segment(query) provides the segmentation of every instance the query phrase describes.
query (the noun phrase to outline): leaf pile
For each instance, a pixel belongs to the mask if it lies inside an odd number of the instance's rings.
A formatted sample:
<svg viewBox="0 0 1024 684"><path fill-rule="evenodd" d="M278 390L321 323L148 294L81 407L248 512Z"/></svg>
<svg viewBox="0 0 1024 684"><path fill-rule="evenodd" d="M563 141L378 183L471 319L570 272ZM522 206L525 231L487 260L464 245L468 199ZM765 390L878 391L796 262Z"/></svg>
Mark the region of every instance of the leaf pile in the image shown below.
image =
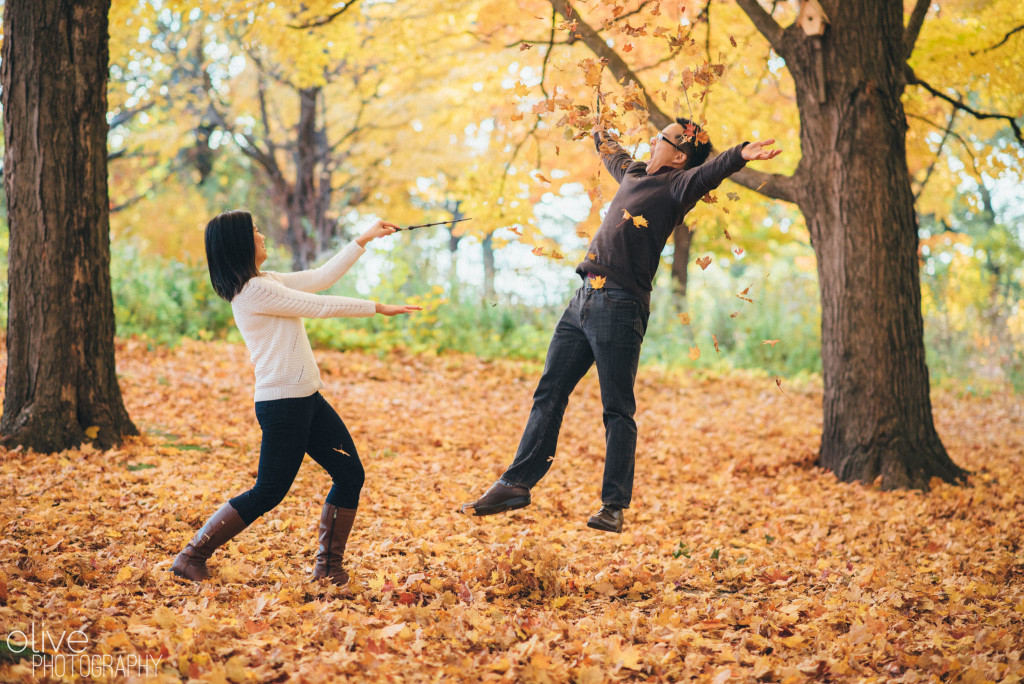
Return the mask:
<svg viewBox="0 0 1024 684"><path fill-rule="evenodd" d="M318 352L328 397L352 431L368 476L345 563L354 578L344 590L308 583L320 507L330 479L308 458L285 501L213 556L213 580L198 587L174 580L166 570L181 547L221 503L251 486L256 470L260 434L251 408L251 369L244 346L187 342L175 349L151 349L129 340L119 345L119 370L127 407L145 436L106 454L87 447L50 456L1 451L0 623L6 632L44 622L50 631L81 629L89 638L89 652L160 656L160 681L321 681L349 676L373 680L616 681L726 681L891 680L1020 681L1024 626L1024 471L1024 409L1018 396L960 397L936 391L934 408L938 429L954 460L974 473L965 489L936 483L931 492L882 492L872 485L844 484L814 466L820 423L821 388L789 381L785 395L765 376L712 377L642 369L637 383L639 440L634 500L622 536L588 530L584 521L598 509L604 440L597 377L588 374L572 398L552 471L533 491L534 505L510 515L479 519L459 515L458 505L481 494L511 461L540 367L456 356L434 358ZM0 681L33 681L29 663L0 660Z"/></svg>

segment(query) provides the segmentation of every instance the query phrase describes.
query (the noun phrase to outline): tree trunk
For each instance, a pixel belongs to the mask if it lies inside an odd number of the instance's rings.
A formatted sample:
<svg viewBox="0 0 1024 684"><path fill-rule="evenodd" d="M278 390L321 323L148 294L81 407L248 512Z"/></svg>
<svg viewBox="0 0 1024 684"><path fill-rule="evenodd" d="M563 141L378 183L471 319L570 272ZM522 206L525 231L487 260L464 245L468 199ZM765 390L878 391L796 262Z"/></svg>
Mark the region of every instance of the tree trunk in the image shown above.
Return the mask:
<svg viewBox="0 0 1024 684"><path fill-rule="evenodd" d="M824 37L807 37L795 24L784 31L786 63L794 77L800 115L802 159L799 170L798 204L806 218L817 260L822 310L822 354L824 381L824 417L819 463L843 480L871 482L880 475L883 488L926 488L933 475L950 482L961 481L966 473L950 460L935 430L931 409L921 310L917 224L905 148L906 120L901 100L904 83L902 4L883 1L852 3L835 1L825 10L833 23Z"/></svg>
<svg viewBox="0 0 1024 684"><path fill-rule="evenodd" d="M493 298L495 294L495 279L496 273L495 262L495 258L493 246L493 233L487 233L481 241L484 272L484 298L489 299Z"/></svg>
<svg viewBox="0 0 1024 684"><path fill-rule="evenodd" d="M95 442L103 448L119 443L124 435L138 434L123 405L115 369L114 337L115 329L109 265L109 204L107 186L107 128L108 13L111 0L82 0L78 2L40 2L36 0L7 0L3 11L2 92L5 142L4 183L8 201L10 238L9 257L8 361L0 437L6 446L21 445L46 453L73 447L90 437L91 428L99 428Z"/></svg>
<svg viewBox="0 0 1024 684"><path fill-rule="evenodd" d="M297 270L308 268L316 258L322 246L317 244L316 237L319 233L315 220L316 209L319 202L316 191L317 139L317 101L320 91L318 87L299 89L300 111L295 159L296 167L296 179L289 208L289 243L292 247L293 267Z"/></svg>
<svg viewBox="0 0 1024 684"><path fill-rule="evenodd" d="M674 247L672 266L672 274L673 288L677 298L677 303L680 309L684 308L688 282L688 264L692 239L692 235L688 227L683 223L674 228L672 239Z"/></svg>

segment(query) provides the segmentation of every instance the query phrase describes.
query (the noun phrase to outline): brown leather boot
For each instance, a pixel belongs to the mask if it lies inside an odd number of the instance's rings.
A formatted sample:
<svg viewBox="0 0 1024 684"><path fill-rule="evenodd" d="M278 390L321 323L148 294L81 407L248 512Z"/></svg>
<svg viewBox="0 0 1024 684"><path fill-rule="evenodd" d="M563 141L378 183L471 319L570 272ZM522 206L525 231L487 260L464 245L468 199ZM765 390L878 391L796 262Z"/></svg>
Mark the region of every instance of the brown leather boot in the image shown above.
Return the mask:
<svg viewBox="0 0 1024 684"><path fill-rule="evenodd" d="M591 516L588 521L587 526L593 529L617 533L622 533L624 518L622 509L613 506L603 505L597 514Z"/></svg>
<svg viewBox="0 0 1024 684"><path fill-rule="evenodd" d="M526 507L531 503L530 491L524 487L508 486L497 481L485 494L475 501L462 505L460 509L464 515L485 516L516 510Z"/></svg>
<svg viewBox="0 0 1024 684"><path fill-rule="evenodd" d="M208 579L210 575L206 562L214 551L245 529L247 525L230 503L225 503L204 525L176 558L171 567L171 571L179 577L196 582Z"/></svg>
<svg viewBox="0 0 1024 684"><path fill-rule="evenodd" d="M327 578L333 585L342 586L348 582L350 576L342 567L342 561L348 538L351 531L356 513L356 509L344 509L325 503L322 510L319 532L319 545L313 572L313 581Z"/></svg>

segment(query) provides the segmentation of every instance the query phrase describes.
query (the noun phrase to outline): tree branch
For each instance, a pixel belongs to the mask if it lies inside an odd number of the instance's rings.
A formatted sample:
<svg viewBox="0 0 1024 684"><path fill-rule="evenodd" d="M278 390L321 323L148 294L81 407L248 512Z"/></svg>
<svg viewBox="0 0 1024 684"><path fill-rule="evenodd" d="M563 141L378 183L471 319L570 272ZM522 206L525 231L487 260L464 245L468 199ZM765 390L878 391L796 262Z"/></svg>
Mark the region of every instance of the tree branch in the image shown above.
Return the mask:
<svg viewBox="0 0 1024 684"><path fill-rule="evenodd" d="M914 194L915 204L923 191L941 157L942 151L946 142L951 135L956 116L959 110L954 108L950 114L948 124L940 141L934 157L929 165L924 177L921 181L917 190Z"/></svg>
<svg viewBox="0 0 1024 684"><path fill-rule="evenodd" d="M798 198L796 177L762 172L746 167L728 177L728 179L744 187L770 198L793 203L798 203ZM720 153L713 149L712 158Z"/></svg>
<svg viewBox="0 0 1024 684"><path fill-rule="evenodd" d="M786 50L783 38L784 31L774 19L761 6L757 0L737 0L737 3L746 14L757 30L764 36L775 51L785 59Z"/></svg>
<svg viewBox="0 0 1024 684"><path fill-rule="evenodd" d="M913 51L921 29L930 6L930 0L917 0L909 19L904 34L904 59L909 59Z"/></svg>
<svg viewBox="0 0 1024 684"><path fill-rule="evenodd" d="M969 106L963 102L962 98L954 99L917 77L908 64L905 69L907 83L921 86L933 95L953 105L957 109L964 111L979 119L1002 119L1007 121L1020 145L1024 148L1024 135L1014 116L1004 114L981 112Z"/></svg>
<svg viewBox="0 0 1024 684"><path fill-rule="evenodd" d="M1003 38L1003 39L991 47L976 51L969 52L970 56L975 56L980 53L987 52L994 50L1006 43L1010 37L1024 29L1024 25L1015 28L1008 32Z"/></svg>
<svg viewBox="0 0 1024 684"><path fill-rule="evenodd" d="M300 24L286 24L289 28L302 30L303 29L309 29L319 27L327 24L331 22L346 11L358 3L359 0L350 0L340 9L324 17Z"/></svg>

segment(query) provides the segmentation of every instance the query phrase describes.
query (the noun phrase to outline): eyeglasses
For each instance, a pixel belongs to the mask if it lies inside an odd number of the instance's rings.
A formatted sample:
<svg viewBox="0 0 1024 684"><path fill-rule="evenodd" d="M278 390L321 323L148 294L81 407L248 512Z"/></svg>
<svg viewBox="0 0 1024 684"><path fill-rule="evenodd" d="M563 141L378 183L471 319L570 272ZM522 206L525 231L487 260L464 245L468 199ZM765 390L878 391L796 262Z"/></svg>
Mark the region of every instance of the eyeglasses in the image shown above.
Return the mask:
<svg viewBox="0 0 1024 684"><path fill-rule="evenodd" d="M651 138L651 146L652 148L656 145L659 140L663 140L675 149L680 152L687 153L686 150L681 147L668 138L661 132Z"/></svg>

